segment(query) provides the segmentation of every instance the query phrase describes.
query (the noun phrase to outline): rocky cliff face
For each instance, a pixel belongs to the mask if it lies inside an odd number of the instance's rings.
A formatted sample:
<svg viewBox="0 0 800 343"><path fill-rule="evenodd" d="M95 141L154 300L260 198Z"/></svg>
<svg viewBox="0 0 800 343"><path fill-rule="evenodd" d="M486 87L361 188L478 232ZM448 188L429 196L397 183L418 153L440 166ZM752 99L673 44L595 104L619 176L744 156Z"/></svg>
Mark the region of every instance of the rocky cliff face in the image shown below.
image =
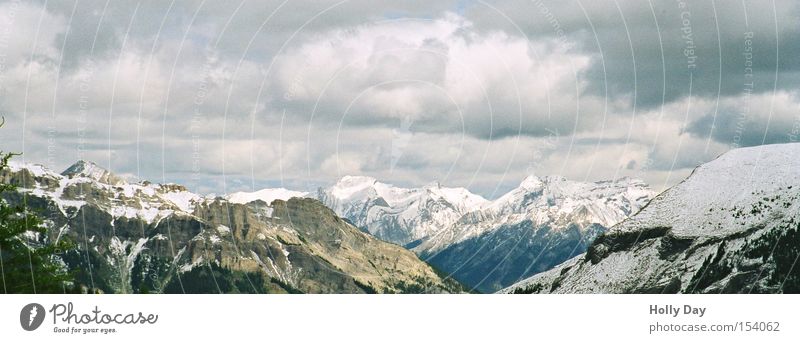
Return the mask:
<svg viewBox="0 0 800 343"><path fill-rule="evenodd" d="M733 150L706 164L699 166L686 180L654 198L642 211L598 237L583 255L574 258L551 270L532 277L504 290L510 293L800 293L800 269L797 264L800 246L800 144L779 144Z"/></svg>
<svg viewBox="0 0 800 343"><path fill-rule="evenodd" d="M28 238L39 241L68 239L76 243L77 249L63 254L65 265L76 271L80 282L88 288L110 293L160 292L172 293L265 293L288 292L325 293L385 293L458 292L461 288L456 282L440 277L431 267L403 248L377 239L363 233L316 200L303 198L276 200L268 204L260 200L244 203L234 203L222 198L208 198L191 193L178 184L158 185L145 182L132 184L89 162L78 162L60 175L40 166L16 164L0 172L1 179L19 186L18 192L2 195L7 201L22 203L39 212L48 227L48 236Z"/></svg>

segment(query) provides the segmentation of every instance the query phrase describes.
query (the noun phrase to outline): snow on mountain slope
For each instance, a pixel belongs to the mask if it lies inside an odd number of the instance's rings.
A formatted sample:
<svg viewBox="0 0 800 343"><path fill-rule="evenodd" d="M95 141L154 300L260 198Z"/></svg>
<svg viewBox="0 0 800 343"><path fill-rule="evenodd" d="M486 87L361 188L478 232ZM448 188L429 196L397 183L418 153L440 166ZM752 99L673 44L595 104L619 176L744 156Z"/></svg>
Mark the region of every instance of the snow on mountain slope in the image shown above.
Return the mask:
<svg viewBox="0 0 800 343"><path fill-rule="evenodd" d="M546 270L584 251L590 242L600 233L638 211L654 196L653 191L642 181L626 178L610 181L578 182L555 176L543 177L529 176L515 189L493 201L488 201L462 188L447 188L435 183L419 188L401 188L382 183L371 177L347 176L331 187L318 190L319 199L343 217L381 239L406 246L428 262L474 289L484 292L493 292L539 272Z"/></svg>
<svg viewBox="0 0 800 343"><path fill-rule="evenodd" d="M101 167L91 162L79 160L60 174L69 178L86 178L112 185L123 184L126 182L122 179Z"/></svg>
<svg viewBox="0 0 800 343"><path fill-rule="evenodd" d="M360 176L345 176L332 186L318 191L318 198L325 204L341 216L348 219L377 237L394 243L405 244L428 236L437 230L456 221L464 214L476 210L489 202L463 188L446 188L436 183L420 188L402 188L379 182L375 178Z"/></svg>
<svg viewBox="0 0 800 343"><path fill-rule="evenodd" d="M318 198L341 215L380 238L399 244L414 243L417 252L431 252L499 227L503 224L512 224L531 218L536 225L550 223L564 226L571 223L586 225L594 223L608 227L622 220L640 208L653 196L653 192L641 181L624 178L615 181L587 182L569 181L562 177L528 177L515 189L494 201L489 201L462 188L448 188L436 183L420 188L402 188L379 182L375 178L360 176L345 176L334 185L318 192Z"/></svg>
<svg viewBox="0 0 800 343"><path fill-rule="evenodd" d="M149 224L177 212L191 214L196 204L207 200L202 196L189 192L182 186L171 184L154 184L147 182L132 184L91 162L78 161L60 174L54 172L40 165L23 164L12 161L9 166L10 176L17 175L21 178L19 191L51 199L66 217L75 213L88 202L92 202L115 218L142 219Z"/></svg>
<svg viewBox="0 0 800 343"><path fill-rule="evenodd" d="M529 176L521 182L520 186L480 209L477 213L471 213L449 226L438 231L414 249L419 252L432 253L448 246L499 228L505 225L512 225L527 220L531 220L531 226L537 227L545 225L555 228L566 227L572 224L584 227L594 224L609 227L623 220L643 207L655 195L643 181L625 178L612 181L586 182L571 181L562 177L554 176L543 177Z"/></svg>
<svg viewBox="0 0 800 343"><path fill-rule="evenodd" d="M552 292L559 293L698 292L800 292L800 269L793 268L800 250L800 144L776 144L733 150L708 163L697 167L687 179L659 195L637 214L597 238L585 255L576 257L547 272L539 274L508 288L503 292L530 293Z"/></svg>
<svg viewBox="0 0 800 343"><path fill-rule="evenodd" d="M671 226L673 233L679 236L722 236L737 232L747 226L747 223L728 214L731 209L742 209L751 205L763 194L779 194L788 187L796 186L800 177L800 144L783 144L739 149L733 150L710 162L696 168L688 178L653 200L649 206L633 219L619 226L616 230L637 230L641 228L661 226Z"/></svg>
<svg viewBox="0 0 800 343"><path fill-rule="evenodd" d="M425 188L430 196L438 200L443 200L458 208L459 211L463 212L467 212L479 209L484 205L489 204L487 200L480 196L472 193L466 189L461 187L453 188L442 187L439 183L435 183L425 187Z"/></svg>
<svg viewBox="0 0 800 343"><path fill-rule="evenodd" d="M653 193L646 184L639 180L624 178L612 181L586 182L571 181L562 177L552 176L541 178L534 176L529 176L515 189L493 202L489 209L495 216L513 215L517 214L532 215L537 224L548 222L556 222L577 212L582 214L582 219L606 226L610 226L623 220L652 197ZM576 218L569 218L568 221L574 222Z"/></svg>
<svg viewBox="0 0 800 343"><path fill-rule="evenodd" d="M226 197L229 202L233 203L244 204L258 200L264 201L266 204L270 204L275 200L287 200L296 197L302 198L310 196L308 192L291 191L284 188L268 188L252 192L238 192L230 194Z"/></svg>

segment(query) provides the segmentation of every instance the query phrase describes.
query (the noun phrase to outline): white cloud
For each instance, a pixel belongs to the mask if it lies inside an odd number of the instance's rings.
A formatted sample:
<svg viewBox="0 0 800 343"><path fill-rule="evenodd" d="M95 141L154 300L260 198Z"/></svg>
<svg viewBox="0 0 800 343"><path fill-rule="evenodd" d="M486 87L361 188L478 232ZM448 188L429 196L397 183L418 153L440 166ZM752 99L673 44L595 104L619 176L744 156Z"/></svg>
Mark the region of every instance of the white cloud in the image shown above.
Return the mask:
<svg viewBox="0 0 800 343"><path fill-rule="evenodd" d="M293 109L301 118L311 118L306 113L314 113L314 119L354 125L389 127L408 117L418 123L418 130L428 132L461 132L483 138L520 134L545 135L548 128L571 133L580 106L581 116L594 115L602 106L602 100L581 94L586 84L579 78L591 61L590 57L574 53L550 40L532 42L500 32L477 33L471 23L456 15L450 14L438 19L386 21L321 33L315 39L293 48L278 57L272 84L273 106ZM594 123L588 120L579 122L578 128L589 127Z"/></svg>
<svg viewBox="0 0 800 343"><path fill-rule="evenodd" d="M61 44L55 39L66 31L66 19L62 16L53 14L47 11L42 7L34 4L18 1L10 1L0 4L0 50L3 56L2 63L7 66L14 65L31 58L36 59L45 59L54 60L58 58Z"/></svg>
<svg viewBox="0 0 800 343"><path fill-rule="evenodd" d="M582 13L552 5L567 32L566 43L553 34L551 25L537 12L510 13L530 37L500 23L501 17L453 14L454 6L444 5L349 2L319 16L287 43L294 31L328 5L291 2L256 36L257 29L280 2L246 3L223 33L222 29L234 9L215 4L204 5L192 27L187 26L200 2L177 4L158 33L164 4L141 4L138 17L130 20L134 2L110 4L94 54L88 54L103 3L80 2L78 16L68 32L66 26L72 4L51 4L46 12L36 5L16 3L13 26L0 21L0 36L5 39L0 108L8 121L0 133L2 150L25 151L25 159L62 168L73 162L84 148L83 157L109 165L116 171L161 181L188 181L195 189L215 192L283 182L292 189L328 183L345 174L366 174L401 185L422 185L435 179L452 186L465 186L490 196L514 186L527 174L560 174L571 178L595 180L627 175L643 178L658 188L678 181L695 166L729 149L742 94L722 95L719 104L705 93L690 99L680 95L685 85L670 78L666 84L679 95L662 106L635 107L633 93L618 84L632 85L628 46L604 45L604 56L586 47L588 28ZM780 88L777 93L756 93L749 101L752 110L744 122L743 138L787 139L799 121L797 91ZM650 19L630 18L639 66L655 63L652 57ZM619 42L620 29L616 7L587 3L601 35ZM662 80L647 69L638 73L639 96L651 90L660 101ZM621 2L624 14L649 14L649 6ZM608 65L609 98L596 91L607 74L591 74ZM782 37L792 38L797 28L780 22ZM10 15L13 2L0 3L0 20ZM68 65L58 71L63 37ZM38 42L30 60L33 38L43 12ZM121 43L128 22L134 23L123 49ZM722 21L721 29L736 27L736 20ZM188 178L196 168L202 177L199 183ZM753 26L763 27L764 16L753 18ZM254 43L246 54L244 48L252 37ZM739 31L729 41L739 43ZM668 65L677 63L668 53ZM658 18L671 19L669 11Z"/></svg>

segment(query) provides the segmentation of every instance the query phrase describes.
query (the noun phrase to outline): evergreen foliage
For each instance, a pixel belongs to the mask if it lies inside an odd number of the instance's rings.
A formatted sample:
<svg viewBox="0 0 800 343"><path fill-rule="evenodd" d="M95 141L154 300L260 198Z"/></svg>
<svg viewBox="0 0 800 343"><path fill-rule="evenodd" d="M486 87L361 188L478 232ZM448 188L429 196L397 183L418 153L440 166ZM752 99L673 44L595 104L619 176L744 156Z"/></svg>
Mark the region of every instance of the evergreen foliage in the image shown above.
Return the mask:
<svg viewBox="0 0 800 343"><path fill-rule="evenodd" d="M3 293L31 294L36 293L64 293L73 291L75 286L70 272L66 270L58 255L72 248L71 244L64 240L52 243L47 237L47 230L41 219L26 206L25 201L19 205L13 205L0 198L0 274L1 278L0 283ZM7 168L9 159L20 154L0 152L0 169ZM0 194L16 191L16 187L0 180Z"/></svg>

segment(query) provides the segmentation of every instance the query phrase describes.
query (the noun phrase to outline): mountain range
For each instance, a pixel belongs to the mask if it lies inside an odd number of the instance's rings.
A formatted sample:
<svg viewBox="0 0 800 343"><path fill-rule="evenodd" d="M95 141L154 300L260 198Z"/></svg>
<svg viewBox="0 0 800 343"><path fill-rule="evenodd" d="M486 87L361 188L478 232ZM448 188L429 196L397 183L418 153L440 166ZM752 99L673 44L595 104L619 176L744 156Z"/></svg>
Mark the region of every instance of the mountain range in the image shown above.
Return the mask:
<svg viewBox="0 0 800 343"><path fill-rule="evenodd" d="M38 165L13 163L0 172L0 181L17 185L19 190L2 194L5 201L25 204L42 215L49 230L46 235L28 234L26 240L42 243L67 239L78 245L60 256L66 267L77 272L78 280L87 291L114 293L160 292L187 293L301 292L306 293L446 293L469 291L515 293L591 293L800 292L800 268L795 268L800 250L800 209L797 201L800 194L800 143L736 149L696 168L687 179L657 196L643 181L627 178L594 182L571 181L559 176L528 176L516 188L491 201L462 188L447 188L435 182L419 188L402 188L364 176L345 176L333 185L309 193L278 188L216 196L198 195L179 185L130 182L91 162L79 161L60 174Z"/></svg>
<svg viewBox="0 0 800 343"><path fill-rule="evenodd" d="M77 279L86 292L123 293L379 293L426 293L461 292L463 288L456 282L443 276L408 250L365 234L316 200L299 197L267 202L242 198L242 194L233 194L226 198L199 196L176 184L131 183L90 162L79 161L60 174L41 166L14 164L0 172L2 182L17 185L17 192L5 192L2 198L10 203L23 203L42 217L48 229L46 235L28 235L29 242L44 243L68 239L77 247L59 256L66 268L75 271Z"/></svg>
<svg viewBox="0 0 800 343"><path fill-rule="evenodd" d="M584 251L588 245L597 235L640 209L655 194L643 181L626 178L611 181L589 182L578 182L555 176L541 177L529 176L516 188L495 200L490 201L463 188L447 188L435 182L420 188L404 188L381 182L372 177L356 176L345 176L332 186L319 189L316 194L296 192L292 193L284 189L268 189L250 193L238 193L230 198L271 200L282 195L310 197L317 199L356 226L380 239L405 246L435 267L460 281L470 288L482 292L493 292L536 273L546 270Z"/></svg>

